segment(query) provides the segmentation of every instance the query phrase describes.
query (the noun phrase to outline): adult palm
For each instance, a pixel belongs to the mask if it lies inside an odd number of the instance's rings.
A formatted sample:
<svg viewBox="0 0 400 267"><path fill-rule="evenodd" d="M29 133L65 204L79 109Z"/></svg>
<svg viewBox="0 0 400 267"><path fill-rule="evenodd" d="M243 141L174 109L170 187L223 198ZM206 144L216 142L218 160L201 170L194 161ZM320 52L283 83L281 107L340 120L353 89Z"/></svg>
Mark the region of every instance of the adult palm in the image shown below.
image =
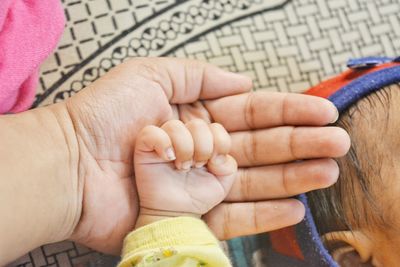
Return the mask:
<svg viewBox="0 0 400 267"><path fill-rule="evenodd" d="M342 129L319 127L334 121L337 116L336 110L328 101L310 96L261 92L257 93L247 93L252 86L249 78L224 71L206 63L180 59L155 58L129 60L120 65L67 101L65 105L74 127L76 139L79 147L77 154L71 156L79 168L75 178L81 186L77 195L82 201L81 214L71 238L97 250L108 253L119 253L123 238L134 226L138 210L138 203L134 180L133 155L135 139L139 131L146 125L160 125L174 117L186 121L195 117L221 123L232 135L232 154L236 159L240 168L233 187L225 202L219 205L204 217L220 239L276 229L299 222L305 213L301 203L288 197L314 189L329 186L337 180L338 166L329 158L341 156L347 152L350 140ZM300 159L311 159L302 162L294 161Z"/></svg>

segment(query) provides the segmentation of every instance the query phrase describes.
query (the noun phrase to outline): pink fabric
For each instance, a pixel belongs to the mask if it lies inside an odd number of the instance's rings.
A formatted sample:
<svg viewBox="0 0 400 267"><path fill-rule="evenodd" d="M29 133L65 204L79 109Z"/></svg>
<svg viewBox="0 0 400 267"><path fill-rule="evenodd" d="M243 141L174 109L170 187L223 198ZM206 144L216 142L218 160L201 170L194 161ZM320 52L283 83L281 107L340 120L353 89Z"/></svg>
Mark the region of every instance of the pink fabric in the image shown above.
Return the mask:
<svg viewBox="0 0 400 267"><path fill-rule="evenodd" d="M40 65L54 49L62 33L65 24L64 15L60 0L0 0L0 114L10 112L14 113L23 111L29 108L34 100L35 92L38 80L38 70Z"/></svg>

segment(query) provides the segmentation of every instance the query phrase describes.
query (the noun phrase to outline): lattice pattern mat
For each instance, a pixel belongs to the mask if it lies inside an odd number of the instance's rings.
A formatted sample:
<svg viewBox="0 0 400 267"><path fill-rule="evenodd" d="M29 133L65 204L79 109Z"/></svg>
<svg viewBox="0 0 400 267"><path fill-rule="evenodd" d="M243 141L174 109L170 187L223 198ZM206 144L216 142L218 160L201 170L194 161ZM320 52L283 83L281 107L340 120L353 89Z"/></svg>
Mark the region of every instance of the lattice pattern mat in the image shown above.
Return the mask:
<svg viewBox="0 0 400 267"><path fill-rule="evenodd" d="M173 0L63 0L67 22L63 37L56 51L43 66L35 106L45 105L64 100L128 57L143 56L170 56L194 58L208 61L229 70L244 73L253 77L256 90L300 92L343 70L348 58L375 55L400 56L400 0L194 0L179 1ZM118 259L101 255L71 242L64 242L40 247L9 266L114 266ZM237 266L247 265L264 266L260 255L255 252L236 262ZM242 241L245 248L247 241Z"/></svg>

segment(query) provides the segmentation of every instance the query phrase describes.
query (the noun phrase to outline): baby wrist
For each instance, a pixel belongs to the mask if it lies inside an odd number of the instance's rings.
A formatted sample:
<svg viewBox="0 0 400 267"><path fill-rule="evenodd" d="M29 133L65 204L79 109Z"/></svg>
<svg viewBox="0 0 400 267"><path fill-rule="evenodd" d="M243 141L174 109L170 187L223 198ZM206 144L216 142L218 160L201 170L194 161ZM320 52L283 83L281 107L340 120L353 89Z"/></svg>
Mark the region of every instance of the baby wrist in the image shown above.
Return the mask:
<svg viewBox="0 0 400 267"><path fill-rule="evenodd" d="M200 214L189 213L181 212L166 211L160 210L155 210L151 209L151 210L145 208L141 208L136 222L135 229L139 228L146 225L162 220L178 217L189 217L196 218L200 219L202 215Z"/></svg>

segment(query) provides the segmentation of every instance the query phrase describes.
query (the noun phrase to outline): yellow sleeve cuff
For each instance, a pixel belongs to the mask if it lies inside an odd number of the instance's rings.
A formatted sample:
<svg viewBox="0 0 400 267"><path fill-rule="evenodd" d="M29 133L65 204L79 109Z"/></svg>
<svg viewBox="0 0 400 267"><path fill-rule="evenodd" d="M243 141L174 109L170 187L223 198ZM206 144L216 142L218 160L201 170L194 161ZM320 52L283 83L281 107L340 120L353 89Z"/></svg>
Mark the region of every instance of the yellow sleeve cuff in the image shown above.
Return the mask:
<svg viewBox="0 0 400 267"><path fill-rule="evenodd" d="M158 221L140 228L132 232L125 238L123 251L122 260L118 267L167 266L184 267L195 266L220 267L231 266L230 262L221 249L218 241L210 231L204 222L198 219L189 217L177 217Z"/></svg>

